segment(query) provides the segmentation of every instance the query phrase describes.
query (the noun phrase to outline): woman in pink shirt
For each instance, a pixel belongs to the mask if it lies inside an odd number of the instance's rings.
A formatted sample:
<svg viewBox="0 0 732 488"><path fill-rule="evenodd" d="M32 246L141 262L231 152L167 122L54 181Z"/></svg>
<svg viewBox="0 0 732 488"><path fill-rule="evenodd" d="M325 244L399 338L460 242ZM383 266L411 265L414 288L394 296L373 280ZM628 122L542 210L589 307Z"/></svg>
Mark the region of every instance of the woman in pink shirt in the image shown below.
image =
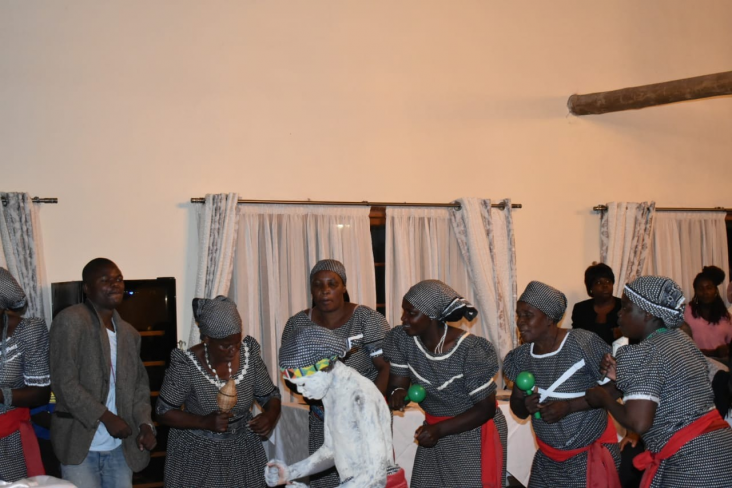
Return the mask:
<svg viewBox="0 0 732 488"><path fill-rule="evenodd" d="M725 280L725 274L723 270L715 266L705 266L702 271L695 278L693 284L695 294L685 312L684 319L691 329L693 334L693 338L699 348L706 356L726 358L729 354L729 345L732 340L732 324L729 313L718 291L718 286Z"/></svg>

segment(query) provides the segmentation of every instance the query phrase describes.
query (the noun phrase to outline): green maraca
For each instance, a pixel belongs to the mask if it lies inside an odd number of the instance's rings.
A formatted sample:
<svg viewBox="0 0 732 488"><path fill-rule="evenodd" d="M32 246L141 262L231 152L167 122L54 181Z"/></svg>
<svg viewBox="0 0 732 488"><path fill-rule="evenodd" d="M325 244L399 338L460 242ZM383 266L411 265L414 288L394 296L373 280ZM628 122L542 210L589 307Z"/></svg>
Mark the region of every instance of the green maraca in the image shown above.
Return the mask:
<svg viewBox="0 0 732 488"><path fill-rule="evenodd" d="M515 382L517 387L528 395L533 394L533 389L536 383L535 376L531 372L527 371L522 371L517 377ZM533 416L537 419L541 418L540 412L537 411Z"/></svg>
<svg viewBox="0 0 732 488"><path fill-rule="evenodd" d="M409 388L407 394L405 398L405 402L412 401L416 403L420 403L425 399L426 395L426 391L424 387L418 384L412 384Z"/></svg>

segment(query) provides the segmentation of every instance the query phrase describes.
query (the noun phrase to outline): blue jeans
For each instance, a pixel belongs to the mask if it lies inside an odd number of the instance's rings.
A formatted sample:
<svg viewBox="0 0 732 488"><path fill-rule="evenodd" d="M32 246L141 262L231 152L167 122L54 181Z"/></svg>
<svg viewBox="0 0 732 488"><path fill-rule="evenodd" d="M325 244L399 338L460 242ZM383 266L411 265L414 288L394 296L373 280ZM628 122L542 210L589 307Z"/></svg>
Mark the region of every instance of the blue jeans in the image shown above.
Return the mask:
<svg viewBox="0 0 732 488"><path fill-rule="evenodd" d="M111 451L90 451L82 463L78 465L61 465L63 479L71 482L81 488L130 488L132 484L132 471L127 464L123 452L124 447L120 446Z"/></svg>

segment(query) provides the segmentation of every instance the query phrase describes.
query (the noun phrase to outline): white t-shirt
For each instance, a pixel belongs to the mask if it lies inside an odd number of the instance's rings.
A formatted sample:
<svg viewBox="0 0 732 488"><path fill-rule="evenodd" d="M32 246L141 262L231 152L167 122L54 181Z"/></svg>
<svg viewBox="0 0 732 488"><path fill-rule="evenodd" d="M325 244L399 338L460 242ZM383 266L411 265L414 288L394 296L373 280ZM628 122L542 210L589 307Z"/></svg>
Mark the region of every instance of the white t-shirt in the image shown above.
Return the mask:
<svg viewBox="0 0 732 488"><path fill-rule="evenodd" d="M109 383L110 385L106 403L107 410L117 415L116 402L116 374L117 344L116 332L110 330L105 328L109 339L111 358L110 379ZM112 451L121 445L122 440L112 437L108 432L104 424L100 422L91 444L90 451ZM112 325L116 328L116 323Z"/></svg>

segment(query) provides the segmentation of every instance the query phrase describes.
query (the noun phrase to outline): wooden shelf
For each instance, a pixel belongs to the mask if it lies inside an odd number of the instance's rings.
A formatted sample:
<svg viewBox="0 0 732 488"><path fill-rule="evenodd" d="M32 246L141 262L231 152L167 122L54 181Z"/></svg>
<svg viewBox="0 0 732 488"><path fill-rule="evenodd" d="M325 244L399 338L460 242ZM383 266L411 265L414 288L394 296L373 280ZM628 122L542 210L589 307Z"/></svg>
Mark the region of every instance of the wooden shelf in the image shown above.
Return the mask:
<svg viewBox="0 0 732 488"><path fill-rule="evenodd" d="M144 337L157 336L163 336L165 335L165 331L153 330L149 331L138 331L140 335L140 336Z"/></svg>
<svg viewBox="0 0 732 488"><path fill-rule="evenodd" d="M146 367L152 367L161 366L165 366L165 361L144 361L143 364Z"/></svg>

